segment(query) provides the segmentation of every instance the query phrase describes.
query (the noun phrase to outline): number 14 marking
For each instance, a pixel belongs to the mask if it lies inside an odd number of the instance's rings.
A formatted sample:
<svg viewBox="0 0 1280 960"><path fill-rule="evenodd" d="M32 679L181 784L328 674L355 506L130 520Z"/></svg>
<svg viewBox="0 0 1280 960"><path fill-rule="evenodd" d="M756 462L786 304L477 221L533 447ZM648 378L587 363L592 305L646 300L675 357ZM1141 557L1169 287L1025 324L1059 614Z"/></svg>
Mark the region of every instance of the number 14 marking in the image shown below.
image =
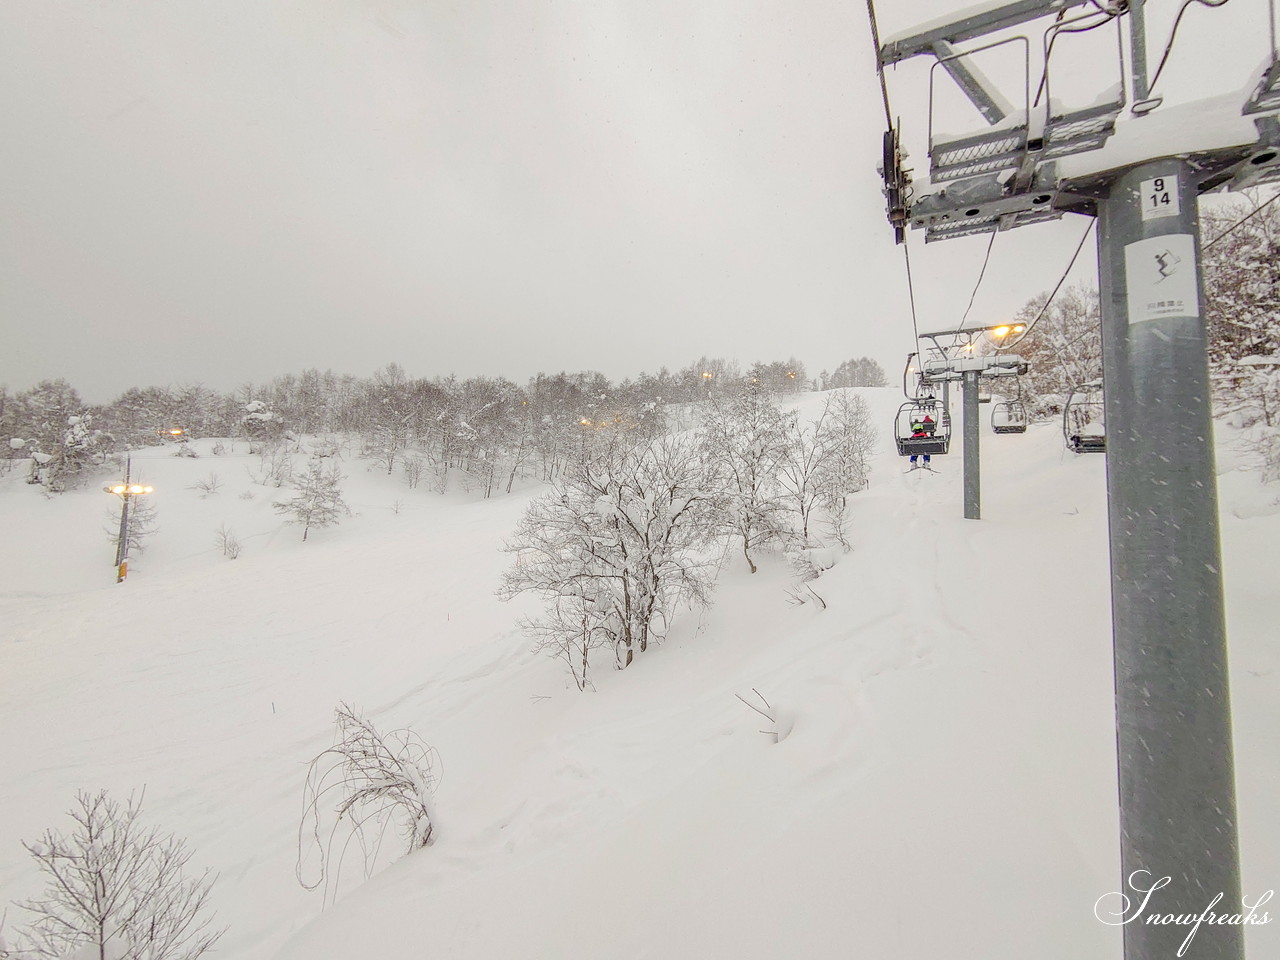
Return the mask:
<svg viewBox="0 0 1280 960"><path fill-rule="evenodd" d="M1177 176L1151 178L1140 183L1140 199L1143 220L1180 215L1180 203Z"/></svg>

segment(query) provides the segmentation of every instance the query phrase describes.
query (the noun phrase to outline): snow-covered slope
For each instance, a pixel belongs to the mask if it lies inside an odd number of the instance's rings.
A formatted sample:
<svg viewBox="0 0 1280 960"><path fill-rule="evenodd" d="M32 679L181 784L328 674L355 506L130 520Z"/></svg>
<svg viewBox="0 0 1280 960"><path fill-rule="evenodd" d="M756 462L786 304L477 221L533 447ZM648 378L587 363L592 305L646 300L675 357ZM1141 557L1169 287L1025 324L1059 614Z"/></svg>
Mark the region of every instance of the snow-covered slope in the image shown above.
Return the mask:
<svg viewBox="0 0 1280 960"><path fill-rule="evenodd" d="M1119 885L1103 458L1066 455L1052 424L1018 436L983 435L984 521L961 520L960 455L937 459L938 474L904 473L886 441L867 492L855 498L852 551L813 585L829 606L788 604L786 567L776 558L751 577L732 554L710 612L679 621L669 641L623 674L598 672L596 693L581 694L514 629L521 607L492 598L507 556L498 550L532 492L484 503L412 490L349 460L346 497L359 515L303 542L268 507L280 495L249 482L257 457L134 460L157 490L160 530L124 585L115 585L102 525L112 497L89 490L47 500L12 476L0 480L0 520L11 548L0 559L0 806L0 899L35 894L38 878L17 840L59 825L76 789L105 786L122 795L145 785L147 819L190 839L195 861L221 873L213 900L229 930L216 955L254 960L368 957L523 958L1035 957L1041 960L1120 956L1119 932L1093 919L1094 901ZM359 884L350 866L334 908L299 888L293 874L305 762L330 742L332 709L340 699L359 705L382 728L410 726L441 754L437 841ZM1224 443L1222 496L1246 893L1271 890L1280 875L1280 712L1267 563L1279 523L1272 500ZM736 697L773 703L790 730L779 742L759 731L769 724ZM1280 923L1249 928L1252 956L1280 955ZM212 545L220 522L236 528L246 548L229 562ZM886 428L897 402L891 391L865 392ZM216 470L224 487L204 500L185 488Z"/></svg>

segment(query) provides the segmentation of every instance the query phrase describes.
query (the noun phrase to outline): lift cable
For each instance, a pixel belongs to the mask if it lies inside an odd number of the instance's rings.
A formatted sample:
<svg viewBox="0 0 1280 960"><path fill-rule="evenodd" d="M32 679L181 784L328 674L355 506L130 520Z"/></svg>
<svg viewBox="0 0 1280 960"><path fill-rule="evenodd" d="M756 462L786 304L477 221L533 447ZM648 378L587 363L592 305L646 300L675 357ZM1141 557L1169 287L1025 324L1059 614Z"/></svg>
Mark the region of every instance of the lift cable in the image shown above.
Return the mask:
<svg viewBox="0 0 1280 960"><path fill-rule="evenodd" d="M874 0L867 0L867 5L873 48L873 55L880 86L888 131L894 131L893 118L883 66L880 55L880 44L877 21L874 6ZM919 342L918 322L909 254L909 246L904 238L901 244L903 251L914 339L913 343ZM883 174L888 175L887 169Z"/></svg>
<svg viewBox="0 0 1280 960"><path fill-rule="evenodd" d="M1033 320L1027 325L1026 329L1018 339L1019 342L1029 336L1035 326L1045 314L1073 268L1082 250L1084 245L1096 223L1096 218L1090 217L1088 224L1068 264L1050 294Z"/></svg>
<svg viewBox="0 0 1280 960"><path fill-rule="evenodd" d="M1264 209L1271 204L1280 198L1280 193L1277 193L1264 202L1259 204L1248 214L1221 232L1211 240L1204 244L1203 249L1208 249L1224 238Z"/></svg>
<svg viewBox="0 0 1280 960"><path fill-rule="evenodd" d="M913 284L912 279L908 245L904 242L902 246L906 268L907 283L914 338L918 345L919 337L918 326Z"/></svg>
<svg viewBox="0 0 1280 960"><path fill-rule="evenodd" d="M981 268L967 306L958 325L958 330L963 328L975 300L978 291L982 283L989 262L997 231L993 230L990 235L990 239L986 250Z"/></svg>
<svg viewBox="0 0 1280 960"><path fill-rule="evenodd" d="M873 53L880 85L887 124L889 128L893 128L893 122L886 82L880 56L880 43L877 22L874 7L874 0L867 0L868 13L873 44Z"/></svg>

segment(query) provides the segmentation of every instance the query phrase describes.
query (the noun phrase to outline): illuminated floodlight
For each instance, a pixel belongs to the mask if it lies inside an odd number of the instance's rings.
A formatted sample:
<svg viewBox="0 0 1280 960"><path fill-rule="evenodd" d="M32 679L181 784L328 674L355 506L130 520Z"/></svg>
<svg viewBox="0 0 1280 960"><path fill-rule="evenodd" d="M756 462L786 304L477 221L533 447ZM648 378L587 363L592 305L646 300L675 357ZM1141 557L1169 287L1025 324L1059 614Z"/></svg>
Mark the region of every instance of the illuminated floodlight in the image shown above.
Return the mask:
<svg viewBox="0 0 1280 960"><path fill-rule="evenodd" d="M154 487L150 485L138 484L126 484L120 482L103 487L104 492L124 497L143 495L154 492Z"/></svg>

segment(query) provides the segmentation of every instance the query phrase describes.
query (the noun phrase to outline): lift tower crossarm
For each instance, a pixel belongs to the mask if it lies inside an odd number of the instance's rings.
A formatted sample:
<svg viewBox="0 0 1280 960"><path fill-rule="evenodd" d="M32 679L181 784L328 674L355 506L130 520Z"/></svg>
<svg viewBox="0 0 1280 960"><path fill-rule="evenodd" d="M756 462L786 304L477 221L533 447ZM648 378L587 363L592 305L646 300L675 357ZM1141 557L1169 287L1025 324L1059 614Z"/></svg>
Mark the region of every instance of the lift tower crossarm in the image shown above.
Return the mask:
<svg viewBox="0 0 1280 960"><path fill-rule="evenodd" d="M1011 2L986 5L958 11L944 21L936 21L917 28L915 32L903 34L890 38L882 44L879 53L881 64L885 66L922 54L935 53L937 43L956 43L979 37L1090 2L1090 0L1015 0Z"/></svg>
<svg viewBox="0 0 1280 960"><path fill-rule="evenodd" d="M1013 107L1004 99L990 82L967 57L958 54L951 43L939 39L931 47L943 67L991 126L997 124L1013 112Z"/></svg>

